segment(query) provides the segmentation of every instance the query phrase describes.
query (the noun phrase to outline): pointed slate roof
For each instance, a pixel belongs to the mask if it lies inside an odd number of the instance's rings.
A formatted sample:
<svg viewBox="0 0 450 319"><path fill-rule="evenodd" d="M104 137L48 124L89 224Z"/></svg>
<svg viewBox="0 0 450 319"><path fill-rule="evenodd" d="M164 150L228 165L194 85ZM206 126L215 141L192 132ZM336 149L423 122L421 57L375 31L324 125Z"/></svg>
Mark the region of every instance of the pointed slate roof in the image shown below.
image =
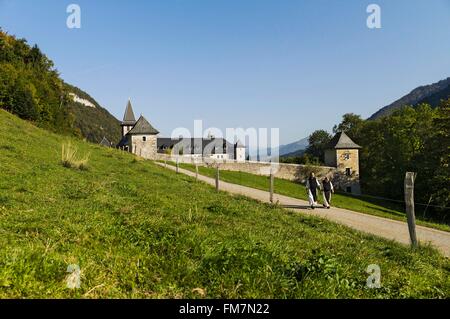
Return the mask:
<svg viewBox="0 0 450 319"><path fill-rule="evenodd" d="M217 154L226 154L234 152L234 144L232 144L223 138L184 138L157 138L157 144L158 152L161 153L166 150L172 148L179 143L183 143L178 146L188 147L189 145L191 149L190 154L203 154L206 148L210 146L209 151L213 151L213 155L216 151L220 152Z"/></svg>
<svg viewBox="0 0 450 319"><path fill-rule="evenodd" d="M142 115L140 117L134 126L127 134L133 135L134 134L151 134L155 135L159 134L159 130L158 132Z"/></svg>
<svg viewBox="0 0 450 319"><path fill-rule="evenodd" d="M111 142L105 137L103 137L102 142L101 140L100 145L108 147L111 147Z"/></svg>
<svg viewBox="0 0 450 319"><path fill-rule="evenodd" d="M330 142L327 147L327 149L361 149L361 147L351 140L345 132L339 132L334 136Z"/></svg>
<svg viewBox="0 0 450 319"><path fill-rule="evenodd" d="M130 99L127 104L122 124L126 124L133 125L136 123L135 116L132 107Z"/></svg>

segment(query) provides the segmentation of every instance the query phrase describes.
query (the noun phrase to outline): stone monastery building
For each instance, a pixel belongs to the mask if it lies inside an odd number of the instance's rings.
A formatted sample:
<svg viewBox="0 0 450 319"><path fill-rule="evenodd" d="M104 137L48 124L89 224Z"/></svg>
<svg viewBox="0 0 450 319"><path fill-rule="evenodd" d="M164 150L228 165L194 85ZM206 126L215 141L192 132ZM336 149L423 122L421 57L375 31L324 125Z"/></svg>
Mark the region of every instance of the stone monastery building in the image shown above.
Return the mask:
<svg viewBox="0 0 450 319"><path fill-rule="evenodd" d="M245 162L246 148L239 141L233 144L222 138L216 138L212 137L206 138L175 138L177 139L159 137L159 131L150 124L145 117L141 115L139 119L136 121L132 106L130 101L128 101L122 123L121 122L122 132L122 138L118 145L119 148L148 159L152 159L156 158L158 154L171 154L173 150L178 155L195 158L207 158L225 160L235 160L239 162Z"/></svg>

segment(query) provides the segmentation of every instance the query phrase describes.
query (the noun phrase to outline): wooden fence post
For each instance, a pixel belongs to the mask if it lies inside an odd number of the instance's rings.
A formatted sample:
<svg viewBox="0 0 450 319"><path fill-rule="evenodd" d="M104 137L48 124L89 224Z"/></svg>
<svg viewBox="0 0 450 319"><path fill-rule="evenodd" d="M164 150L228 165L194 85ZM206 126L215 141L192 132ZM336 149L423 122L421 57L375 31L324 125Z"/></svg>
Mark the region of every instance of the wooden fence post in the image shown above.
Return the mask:
<svg viewBox="0 0 450 319"><path fill-rule="evenodd" d="M176 164L176 172L178 175L179 171L179 160L177 157Z"/></svg>
<svg viewBox="0 0 450 319"><path fill-rule="evenodd" d="M216 191L219 191L219 184L220 174L219 165L217 165L216 174L215 182L216 186Z"/></svg>
<svg viewBox="0 0 450 319"><path fill-rule="evenodd" d="M196 180L198 180L199 171L198 164L195 165L196 173Z"/></svg>
<svg viewBox="0 0 450 319"><path fill-rule="evenodd" d="M270 175L270 203L273 203L274 199L273 200L274 192L274 175L272 170L271 168Z"/></svg>
<svg viewBox="0 0 450 319"><path fill-rule="evenodd" d="M417 247L418 243L416 233L415 209L414 208L414 185L416 173L411 172L407 172L405 178L404 188L407 219L409 232L410 236L411 244L413 247Z"/></svg>

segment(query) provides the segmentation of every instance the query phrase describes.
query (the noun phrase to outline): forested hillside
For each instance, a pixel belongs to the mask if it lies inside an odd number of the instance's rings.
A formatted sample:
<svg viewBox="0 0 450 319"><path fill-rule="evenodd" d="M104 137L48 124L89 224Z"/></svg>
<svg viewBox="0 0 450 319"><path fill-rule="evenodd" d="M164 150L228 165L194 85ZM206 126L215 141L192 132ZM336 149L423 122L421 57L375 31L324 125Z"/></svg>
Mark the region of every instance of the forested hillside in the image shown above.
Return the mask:
<svg viewBox="0 0 450 319"><path fill-rule="evenodd" d="M83 137L92 142L99 143L103 137L107 137L110 141L116 143L120 137L120 123L105 109L100 106L93 98L83 91L64 82L60 77L52 61L36 46L31 47L25 39L18 39L0 30L0 107L24 119L31 121L44 128L59 133ZM80 98L88 101L93 107L74 101L73 94Z"/></svg>
<svg viewBox="0 0 450 319"><path fill-rule="evenodd" d="M413 107L417 106L421 104L428 104L433 107L437 107L442 100L447 100L450 96L450 77L436 83L419 87L415 89L408 94L387 106L383 107L369 118L371 120L377 119L386 116L391 115L392 113L406 105L409 105Z"/></svg>
<svg viewBox="0 0 450 319"><path fill-rule="evenodd" d="M75 134L73 123L74 123L74 117L65 106L68 101L68 96L63 83L51 60L44 55L37 46L30 47L24 39L18 39L5 33L0 30L0 107L27 120L33 121L39 126L56 132L70 134Z"/></svg>
<svg viewBox="0 0 450 319"><path fill-rule="evenodd" d="M74 115L74 125L81 135L91 142L98 143L105 137L111 142L117 144L121 137L120 122L105 109L99 105L97 101L88 94L80 89L66 83L66 88L69 94L74 94L79 98L90 102L94 107L88 106L82 103L77 102L72 99L68 102L69 111Z"/></svg>
<svg viewBox="0 0 450 319"><path fill-rule="evenodd" d="M344 131L358 144L363 147L360 153L360 176L363 193L378 196L399 200L403 200L404 188L404 175L408 171L417 173L415 192L416 202L431 205L426 211L427 216L431 216L440 222L447 222L450 217L450 212L448 208L443 209L435 206L446 207L450 206L450 112L450 99L441 102L436 109L425 103L415 107L405 106L395 111L390 115L374 120L363 120L359 115L351 114L344 115L342 122L334 127L334 133ZM308 156L317 156L319 161L323 161L323 149L331 137L329 133L321 130L313 133L310 138L310 147L306 150Z"/></svg>

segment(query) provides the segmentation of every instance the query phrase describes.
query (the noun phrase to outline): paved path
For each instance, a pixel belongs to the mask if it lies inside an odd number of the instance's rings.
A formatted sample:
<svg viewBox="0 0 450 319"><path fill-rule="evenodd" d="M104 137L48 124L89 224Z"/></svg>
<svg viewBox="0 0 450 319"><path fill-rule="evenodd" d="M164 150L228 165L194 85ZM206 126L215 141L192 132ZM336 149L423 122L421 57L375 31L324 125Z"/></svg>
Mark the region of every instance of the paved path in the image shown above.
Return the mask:
<svg viewBox="0 0 450 319"><path fill-rule="evenodd" d="M322 217L341 224L348 226L357 230L409 245L410 241L407 223L399 221L338 208L324 209L321 208L313 210L309 208L308 202L298 199L276 194L274 194L274 201L286 208L301 212L307 214ZM447 232L421 226L416 226L416 230L418 239L421 243L430 243L445 255L446 257L450 257L450 232ZM220 181L220 190L235 194L239 194L264 202L269 202L269 192L235 184ZM199 175L199 180L211 185L215 185L215 179ZM179 168L179 172L190 176L195 177L195 173L184 169ZM176 170L175 166L167 165L167 169ZM161 162L156 164L164 166Z"/></svg>

